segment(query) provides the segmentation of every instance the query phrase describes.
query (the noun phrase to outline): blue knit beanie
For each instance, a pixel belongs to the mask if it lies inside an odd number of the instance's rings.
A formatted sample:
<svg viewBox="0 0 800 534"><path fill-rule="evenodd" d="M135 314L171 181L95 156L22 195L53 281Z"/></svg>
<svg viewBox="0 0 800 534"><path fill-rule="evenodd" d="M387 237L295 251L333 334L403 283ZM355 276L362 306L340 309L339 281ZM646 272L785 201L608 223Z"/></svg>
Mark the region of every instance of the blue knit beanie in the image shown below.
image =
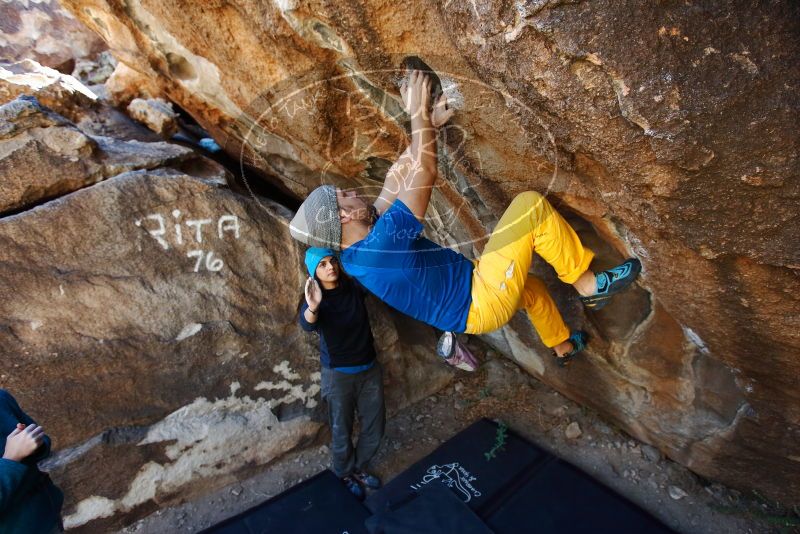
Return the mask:
<svg viewBox="0 0 800 534"><path fill-rule="evenodd" d="M328 256L336 256L335 252L331 249L327 248L311 247L306 251L305 258L305 262L308 272L312 278L315 274L316 268L322 259Z"/></svg>

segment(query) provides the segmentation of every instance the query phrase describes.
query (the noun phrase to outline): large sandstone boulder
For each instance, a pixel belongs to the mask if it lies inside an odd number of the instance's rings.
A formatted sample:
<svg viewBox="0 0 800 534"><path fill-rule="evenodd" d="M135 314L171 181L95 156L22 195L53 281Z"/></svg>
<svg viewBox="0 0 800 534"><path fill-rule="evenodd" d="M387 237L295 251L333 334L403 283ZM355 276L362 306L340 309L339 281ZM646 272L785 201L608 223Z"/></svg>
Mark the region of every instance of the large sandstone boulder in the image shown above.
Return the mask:
<svg viewBox="0 0 800 534"><path fill-rule="evenodd" d="M107 136L123 140L160 141L161 137L135 122L104 100L90 88L71 75L64 74L31 60L27 60L11 63L0 63L0 104L8 103L21 96L33 96L44 106L74 122L84 133Z"/></svg>
<svg viewBox="0 0 800 534"><path fill-rule="evenodd" d="M0 281L5 297L2 304L3 386L13 392L47 428L59 453L49 465L56 481L66 492L65 521L68 528L146 507L183 491L188 483L201 488L207 478L228 476L249 464L263 464L315 436L320 426L305 414L280 422L279 405L299 404L310 410L317 403L318 373L312 357L314 346L291 325L296 313L299 279L298 252L280 223L286 215L274 207L244 202L226 190L220 176L203 179L170 169L124 173L73 194L0 221L4 260L26 268L2 270Z"/></svg>
<svg viewBox="0 0 800 534"><path fill-rule="evenodd" d="M29 59L25 59L17 62L7 63L0 63L0 102L5 103L23 95L34 96L44 105L75 122L79 121L86 111L94 105L98 98L96 94L78 80L70 75L64 74Z"/></svg>
<svg viewBox="0 0 800 534"><path fill-rule="evenodd" d="M165 504L216 488L264 467L282 454L320 439L318 339L296 325L303 281L301 250L287 232L290 211L269 201L236 194L227 187L229 175L221 166L174 145L88 138L63 118L37 107L8 128L8 140L26 143L81 138L74 169L64 159L66 151L26 155L38 174L79 176L84 171L91 183L93 165L117 175L0 219L0 387L10 390L53 438L55 454L44 465L65 493L64 525L77 531L96 532L120 526ZM397 335L404 321L373 301L372 318L380 358L385 367L390 412L433 393L451 381L451 371L434 356L435 338L432 329L416 325L411 339ZM35 129L62 128L61 136L34 133ZM32 99L13 102L29 112ZM0 199L9 187L2 183Z"/></svg>
<svg viewBox="0 0 800 534"><path fill-rule="evenodd" d="M116 106L125 107L133 100L137 98L142 98L147 99L159 97L162 93L160 89L156 84L154 80L145 76L129 67L127 64L119 62L111 75L106 81L104 85L107 98L111 102Z"/></svg>
<svg viewBox="0 0 800 534"><path fill-rule="evenodd" d="M170 103L158 98L152 99L135 98L127 107L127 112L131 118L144 124L152 131L166 138L173 136L178 130L177 114L172 108Z"/></svg>
<svg viewBox="0 0 800 534"><path fill-rule="evenodd" d="M87 28L60 5L57 0L4 0L0 5L0 57L5 61L17 61L25 59L32 59L46 66L59 69L63 72L71 72L76 59L96 55L106 48L101 38Z"/></svg>
<svg viewBox="0 0 800 534"><path fill-rule="evenodd" d="M586 324L594 338L589 357L566 372L557 370L522 316L491 339L533 373L566 394L600 410L623 427L703 475L745 488L757 488L784 501L800 502L800 392L794 384L799 366L800 256L797 201L800 192L797 158L799 7L792 2L691 4L591 2L361 2L239 0L209 9L201 4L172 5L152 0L64 0L69 9L103 37L117 58L155 81L172 101L191 113L234 157L280 178L282 188L300 198L322 181L377 190L388 165L409 142L397 91L397 68L406 56L417 55L437 71L443 89L460 110L441 139L441 180L429 214L430 236L477 255L487 234L514 194L531 188L548 193L599 251L597 266L605 267L624 255L635 254L645 264L640 288L600 313L587 314L575 304L573 292L561 286L559 300L572 325Z"/></svg>
<svg viewBox="0 0 800 534"><path fill-rule="evenodd" d="M129 170L154 168L166 165L177 165L199 157L191 150L177 145L165 143L145 143L137 141L122 141L108 137L87 135L63 117L41 106L35 98L24 96L0 107L0 214L30 206L42 201L57 197Z"/></svg>

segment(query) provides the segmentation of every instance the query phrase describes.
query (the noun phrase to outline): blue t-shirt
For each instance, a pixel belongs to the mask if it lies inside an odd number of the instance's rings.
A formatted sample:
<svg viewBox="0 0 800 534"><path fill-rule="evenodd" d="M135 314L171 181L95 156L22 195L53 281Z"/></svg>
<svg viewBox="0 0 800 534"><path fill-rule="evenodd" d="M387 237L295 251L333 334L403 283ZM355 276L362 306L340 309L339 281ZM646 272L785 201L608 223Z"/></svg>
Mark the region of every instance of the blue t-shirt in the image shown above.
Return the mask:
<svg viewBox="0 0 800 534"><path fill-rule="evenodd" d="M344 270L380 299L401 312L442 330L460 332L465 331L468 312L471 302L471 290L473 263L463 255L420 236L423 226L401 200L395 200L391 207L377 220L369 234L363 239L341 252L340 257Z"/></svg>

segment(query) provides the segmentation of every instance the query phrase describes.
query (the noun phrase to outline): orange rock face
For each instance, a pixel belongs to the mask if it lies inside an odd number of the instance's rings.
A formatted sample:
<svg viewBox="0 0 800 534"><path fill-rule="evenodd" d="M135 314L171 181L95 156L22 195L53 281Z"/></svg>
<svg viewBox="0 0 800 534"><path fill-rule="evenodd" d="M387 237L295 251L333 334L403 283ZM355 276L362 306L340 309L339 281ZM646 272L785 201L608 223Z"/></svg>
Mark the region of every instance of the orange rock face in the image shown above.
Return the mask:
<svg viewBox="0 0 800 534"><path fill-rule="evenodd" d="M785 502L800 502L800 392L795 383L800 372L800 262L798 154L798 5L777 2L769 7L643 4L633 8L618 3L386 2L275 1L191 2L64 0L73 13L102 36L118 59L149 78L174 102L192 114L228 151L299 198L322 182L377 190L389 164L408 144L407 125L397 91L398 67L405 56L418 56L439 74L441 86L459 112L440 137L440 178L428 220L429 235L474 256L512 196L529 188L546 192L598 254L597 267L604 268L628 253L638 256L645 266L640 286L601 312L587 314L576 304L574 291L549 280L571 327L585 326L594 337L589 356L565 372L558 370L523 316L489 339L528 370L571 397L595 408L628 430L703 475L741 487L757 488ZM536 264L536 271L548 278L548 267Z"/></svg>

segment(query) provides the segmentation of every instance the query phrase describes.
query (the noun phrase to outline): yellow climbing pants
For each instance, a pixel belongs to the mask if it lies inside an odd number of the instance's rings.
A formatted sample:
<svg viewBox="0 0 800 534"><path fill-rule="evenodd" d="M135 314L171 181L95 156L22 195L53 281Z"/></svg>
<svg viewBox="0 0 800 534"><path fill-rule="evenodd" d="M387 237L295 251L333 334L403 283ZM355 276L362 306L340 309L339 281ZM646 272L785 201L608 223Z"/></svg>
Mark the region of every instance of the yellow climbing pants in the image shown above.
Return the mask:
<svg viewBox="0 0 800 534"><path fill-rule="evenodd" d="M583 246L575 232L543 196L535 192L524 192L515 197L498 223L473 271L471 295L472 301L468 314L465 332L473 334L486 333L504 326L518 309L524 308L543 343L548 347L553 347L568 339L570 332L542 280L528 273L534 251L554 268L560 280L568 284L574 283L588 268L594 253Z"/></svg>

